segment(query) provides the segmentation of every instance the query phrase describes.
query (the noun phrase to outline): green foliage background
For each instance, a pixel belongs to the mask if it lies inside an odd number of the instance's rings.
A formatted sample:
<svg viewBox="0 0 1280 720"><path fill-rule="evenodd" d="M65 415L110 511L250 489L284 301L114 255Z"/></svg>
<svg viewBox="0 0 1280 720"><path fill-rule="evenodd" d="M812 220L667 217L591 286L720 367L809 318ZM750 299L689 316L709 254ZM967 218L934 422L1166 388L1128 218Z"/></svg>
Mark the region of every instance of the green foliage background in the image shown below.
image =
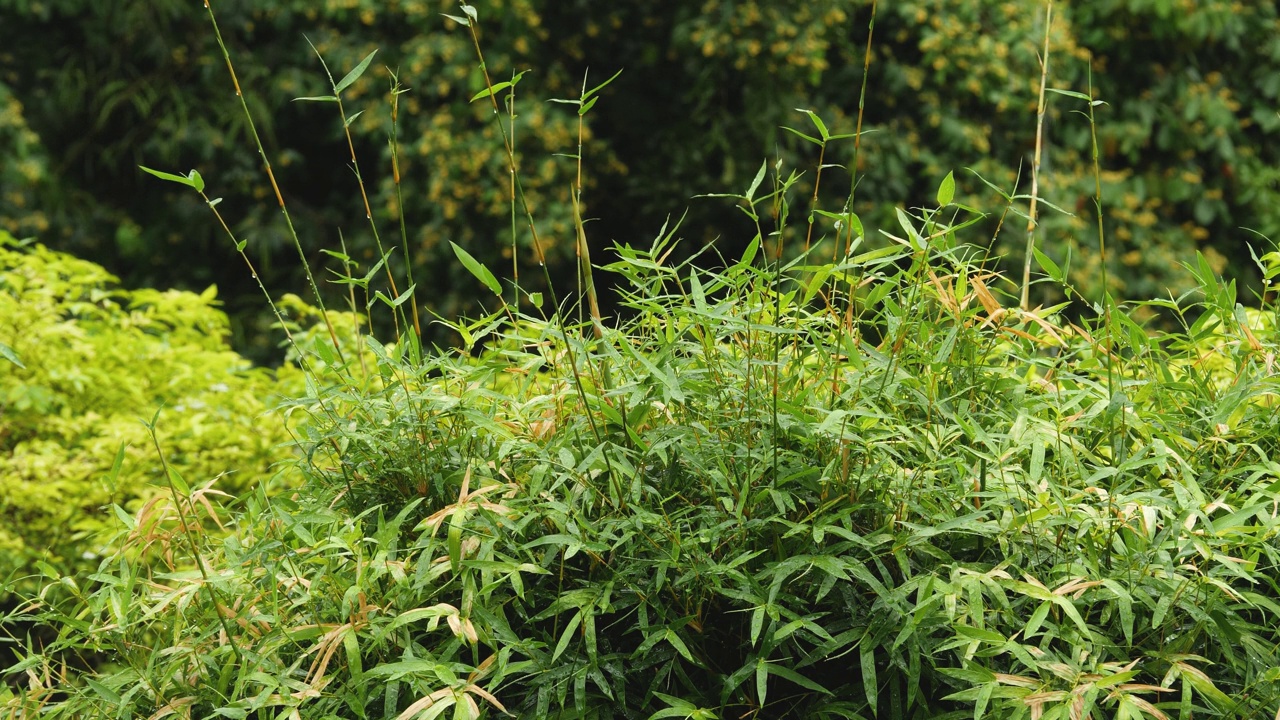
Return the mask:
<svg viewBox="0 0 1280 720"><path fill-rule="evenodd" d="M692 205L700 242L737 234L739 214L688 195L742 184L766 155L811 168L816 150L778 128L805 121L787 108L812 107L837 132L854 130L871 13L869 0L648 2L499 0L484 3L486 59L496 81L532 69L516 90L521 170L558 278L571 273L568 189L575 176L577 142L574 108L545 101L577 96L587 70L596 81L625 70L587 119L587 215L606 219L588 226L595 243L647 241L663 216ZM201 170L275 289L300 287L271 192L260 171L201 7L177 0L129 4L0 0L0 149L0 220L4 228L101 261L131 284L219 285L234 318L261 309L252 286L198 199L142 175L135 165ZM468 103L482 84L465 31L441 17L454 2L348 0L247 2L216 2L249 101L309 251L337 247L339 232L366 262L374 255L337 117L330 106L290 101L326 91L323 73L303 38L309 38L339 77L372 49L381 50L371 70L350 91L349 112L365 110L352 126L384 237L405 215L418 281L434 289L428 303L448 318L475 302L453 276L447 240L456 241L493 267L508 267L512 220L495 128L483 103ZM1191 278L1176 262L1201 248L1217 270L1252 281L1246 242L1280 234L1276 99L1280 89L1280 23L1274 3L1100 0L1056 6L1051 34L1050 87L1088 92L1109 103L1098 110L1105 209L1118 291L1150 297L1188 288ZM922 204L948 169L969 167L1005 190L1028 192L1045 5L1037 0L907 0L879 5L872 46L855 208L869 226L895 229L891 203ZM1041 245L1059 263L1072 254L1071 275L1082 289L1096 288L1098 274L1088 129L1078 100L1051 94L1041 194L1075 216L1048 215ZM389 166L388 66L411 91L401 98L399 123L406 207L398 208ZM973 174L959 173L959 201L987 207L1000 199ZM993 247L1020 267L1024 221L1007 221ZM825 208L837 209L849 194L849 177L830 175L820 197ZM852 165L852 144L833 148L826 161ZM532 264L526 232L519 232L523 264Z"/></svg>

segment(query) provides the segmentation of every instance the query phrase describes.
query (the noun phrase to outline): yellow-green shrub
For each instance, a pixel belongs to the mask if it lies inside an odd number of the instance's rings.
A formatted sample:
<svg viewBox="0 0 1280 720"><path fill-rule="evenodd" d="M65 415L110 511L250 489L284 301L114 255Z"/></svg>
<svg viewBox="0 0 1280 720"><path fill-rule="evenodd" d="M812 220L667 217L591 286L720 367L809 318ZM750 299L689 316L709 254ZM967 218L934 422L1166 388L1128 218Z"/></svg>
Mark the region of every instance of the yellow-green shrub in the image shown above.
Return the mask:
<svg viewBox="0 0 1280 720"><path fill-rule="evenodd" d="M274 464L287 456L285 424L270 411L278 383L269 371L254 368L226 345L227 317L217 306L213 286L203 293L120 289L114 277L97 265L36 245L22 245L0 230L0 341L20 362L0 359L0 517L0 578L9 588L13 579L31 574L34 562L43 559L61 571L103 550L95 532L107 525L112 502L128 508L155 492L161 469L145 425L160 410L158 432L168 463L194 486L216 479L219 488L232 492L271 478ZM118 474L111 469L123 445L124 449Z"/></svg>

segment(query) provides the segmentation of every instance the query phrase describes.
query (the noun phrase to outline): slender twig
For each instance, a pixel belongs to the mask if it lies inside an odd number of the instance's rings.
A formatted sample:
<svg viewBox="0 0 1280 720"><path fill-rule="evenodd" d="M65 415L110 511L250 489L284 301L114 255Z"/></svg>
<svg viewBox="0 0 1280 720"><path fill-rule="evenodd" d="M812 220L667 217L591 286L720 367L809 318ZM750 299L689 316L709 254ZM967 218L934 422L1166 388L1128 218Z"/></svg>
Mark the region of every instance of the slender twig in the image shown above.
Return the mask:
<svg viewBox="0 0 1280 720"><path fill-rule="evenodd" d="M508 170L512 178L521 207L524 213L536 259L541 268L557 324L563 338L576 392L584 407L588 406L585 387L577 363L577 357L546 262L545 254L519 174L511 136L499 118L497 125L504 144ZM466 24L473 42L495 118L501 116L496 95L479 40L476 19L472 16ZM602 453L610 479L618 490L619 500L624 502L609 453ZM603 435L593 413L587 412L586 416L596 442L603 443Z"/></svg>
<svg viewBox="0 0 1280 720"><path fill-rule="evenodd" d="M511 304L514 315L519 315L521 289L519 269L519 256L517 222L516 177L514 172L508 172L508 192L511 199L510 208L510 223L512 266L513 300ZM507 110L508 128L513 150L516 142L515 84L513 75L512 83L509 87L509 93L504 97Z"/></svg>
<svg viewBox="0 0 1280 720"><path fill-rule="evenodd" d="M1107 367L1108 385L1109 394L1114 392L1114 371L1112 361L1111 315L1112 307L1112 299L1110 295L1107 265L1107 252L1105 238L1100 166L1100 156L1096 130L1095 107L1102 102L1095 100L1093 96L1092 75L1090 67L1089 80L1089 98L1088 115L1090 126L1092 160L1095 185L1095 195L1094 199L1099 240L1100 263L1104 322L1108 330L1104 335L1104 356Z"/></svg>
<svg viewBox="0 0 1280 720"><path fill-rule="evenodd" d="M852 254L855 233L852 221L858 178L858 170L861 157L861 140L870 67L876 15L878 4L877 0L873 0L868 25L868 35L864 56L864 65L858 103L858 112L855 126L853 158L850 167L850 187L845 207L849 216L846 220L844 251L845 259ZM839 378L840 364L835 358L842 354L838 350L844 345L846 333L850 336L854 336L854 307L856 303L858 283L844 280L848 287L844 322L837 322L835 347L833 353L831 384L831 403L834 404L839 392ZM847 485L850 473L849 463L851 454L849 443L841 439L841 469L842 483ZM839 237L834 244L832 263L837 261L835 254L839 249ZM838 317L838 309L832 313ZM857 392L861 391L860 383Z"/></svg>
<svg viewBox="0 0 1280 720"><path fill-rule="evenodd" d="M1115 360L1113 353L1113 330L1112 317L1114 301L1109 290L1100 169L1100 156L1096 130L1095 107L1102 102L1094 99L1092 80L1092 68L1090 66L1088 114L1090 126L1092 160L1095 185L1094 199L1099 238L1099 245L1102 287L1102 304L1104 331L1102 335L1103 349L1103 361L1106 365L1108 397L1114 399L1116 391ZM1108 425L1113 425L1118 415L1121 427L1119 432L1108 432L1113 439L1112 463L1118 465L1124 461L1123 454L1127 417L1122 408L1119 413L1108 416ZM1108 502L1108 528L1110 537L1114 537L1117 530L1115 504L1116 478L1113 474L1110 480L1107 496ZM1114 559L1109 541L1107 546L1106 565L1109 570Z"/></svg>
<svg viewBox="0 0 1280 720"><path fill-rule="evenodd" d="M156 423L160 414L158 410L151 422L145 424L159 459L182 529L182 533L188 544L192 558L202 578L202 584L209 592L213 605L213 610L240 666L245 668L245 659L221 610L223 603L212 583L202 558L198 550L191 525L178 493L174 483L173 475L175 471L171 469L164 454L158 439Z"/></svg>
<svg viewBox="0 0 1280 720"><path fill-rule="evenodd" d="M410 286L414 286L413 269L413 260L410 251L404 208L404 204L399 161L398 128L398 96L408 90L401 87L396 73L389 71L392 79L391 93L391 133L389 143L391 154L393 182L395 187L397 214L406 268L406 277ZM422 334L417 299L411 303L413 327L420 340Z"/></svg>
<svg viewBox="0 0 1280 720"><path fill-rule="evenodd" d="M324 70L334 91L333 100L337 106L348 146L352 171L356 178L365 212L378 253L378 258L386 258L387 254L383 246L377 224L373 216L366 187L355 150L350 126L355 117L348 118L342 100L340 91L326 62L320 52L308 38L308 44L312 47ZM392 299L400 296L389 261L384 266ZM401 307L397 306L393 308L392 317L397 338L401 335L400 320L404 313ZM395 103L393 99L393 116L395 113ZM415 326L416 330L420 333L420 329ZM410 303L416 306L416 302Z"/></svg>
<svg viewBox="0 0 1280 720"><path fill-rule="evenodd" d="M1038 227L1037 215L1039 186L1046 107L1046 90L1050 57L1050 41L1052 22L1053 0L1046 0L1045 31L1043 53L1041 57L1041 78L1037 108L1036 137L1032 170L1032 180L1031 195L1027 229L1027 238L1024 262L1020 307L1024 312L1030 310L1029 301L1030 275L1036 231Z"/></svg>
<svg viewBox="0 0 1280 720"><path fill-rule="evenodd" d="M865 100L868 83L877 6L877 0L873 0L868 27L868 37L864 57L864 70L859 97L858 112L855 128L853 159L850 170L850 189L846 204L847 211L852 215L858 180L858 168L860 160L862 130L865 112ZM853 325L854 307L856 300L856 288L850 288L844 325L847 332L852 333ZM852 252L854 237L853 223L847 223L844 253L846 257ZM837 259L833 255L833 263Z"/></svg>
<svg viewBox="0 0 1280 720"><path fill-rule="evenodd" d="M572 196L573 216L577 240L576 247L580 271L587 299L595 335L598 340L603 338L603 324L593 277L593 270L581 210L581 198L583 190L583 147L585 115L584 106L587 90L585 73L579 103L575 186L571 192Z"/></svg>
<svg viewBox="0 0 1280 720"><path fill-rule="evenodd" d="M230 54L219 28L210 0L203 0L216 40L221 50L234 86L235 92L247 121L247 125L271 185L288 230L301 260L303 268L327 328L332 343L339 358L342 359L342 351L335 331L326 309L316 281L278 184L246 100L241 89Z"/></svg>

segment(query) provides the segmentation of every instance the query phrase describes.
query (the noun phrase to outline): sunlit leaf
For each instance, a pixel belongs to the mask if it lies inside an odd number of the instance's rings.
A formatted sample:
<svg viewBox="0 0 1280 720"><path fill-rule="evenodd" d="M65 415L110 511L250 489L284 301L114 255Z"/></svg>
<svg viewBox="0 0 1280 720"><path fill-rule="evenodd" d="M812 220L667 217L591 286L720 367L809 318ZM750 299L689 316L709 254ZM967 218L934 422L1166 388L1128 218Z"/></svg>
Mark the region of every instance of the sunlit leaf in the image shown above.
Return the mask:
<svg viewBox="0 0 1280 720"><path fill-rule="evenodd" d="M364 57L364 59L334 86L334 93L337 95L358 80L365 71L378 50L374 50Z"/></svg>
<svg viewBox="0 0 1280 720"><path fill-rule="evenodd" d="M472 275L478 279L495 295L502 296L501 287L498 281L491 271L455 243L450 242L455 255Z"/></svg>

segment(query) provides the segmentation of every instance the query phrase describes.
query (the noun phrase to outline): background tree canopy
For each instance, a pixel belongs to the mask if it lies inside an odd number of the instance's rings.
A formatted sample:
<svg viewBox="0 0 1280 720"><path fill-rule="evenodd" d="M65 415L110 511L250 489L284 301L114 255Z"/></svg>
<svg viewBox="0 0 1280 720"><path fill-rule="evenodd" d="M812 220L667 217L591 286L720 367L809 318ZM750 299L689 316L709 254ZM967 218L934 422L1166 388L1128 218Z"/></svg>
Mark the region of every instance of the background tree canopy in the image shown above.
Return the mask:
<svg viewBox="0 0 1280 720"><path fill-rule="evenodd" d="M688 196L744 187L764 158L803 169L811 182L818 149L779 127L809 128L807 118L786 108L811 108L836 132L854 131L872 10L870 0L727 0L590 3L585 0L496 0L482 4L482 41L495 82L530 69L516 89L517 153L555 275L572 277L570 187L576 176L577 114L573 105L553 104L624 70L586 117L585 196L592 244L647 242L667 217L691 209L684 252L722 236L724 253L749 237L730 204ZM140 173L136 166L200 170L276 293L301 287L287 239L202 7L180 0L140 3L0 1L0 228L100 261L130 285L218 286L236 322L239 346L261 359L272 352L258 331L261 297L198 197ZM331 104L292 102L330 89L308 38L338 78L376 48L372 68L344 96L363 170L381 233L394 238L403 213L419 284L430 288L431 309L445 316L476 309L473 283L454 272L449 240L495 267L510 267L511 214L501 147L488 104L469 100L483 86L468 33L441 15L457 11L449 0L225 0L216 4L240 79L308 251L346 246L367 268L376 256L337 115ZM1220 272L1254 282L1247 244L1280 236L1280 114L1280 21L1275 4L1206 0L1097 0L1054 6L1049 87L1091 94L1108 104L1097 108L1106 228L1117 289L1132 297L1176 294L1192 285L1180 263L1201 249ZM874 24L854 208L869 230L894 228L893 203L923 204L946 172L956 170L959 202L990 209L1004 202L982 179L1009 192L1028 192L1045 13L1041 0L903 0L879 5ZM1081 99L1051 94L1040 195L1066 212L1046 215L1040 245L1087 293L1098 285L1090 132ZM397 134L405 192L401 208L389 168L391 71L410 92L400 96ZM992 244L1012 267L1020 267L1025 221L1008 221ZM824 175L819 204L835 211L849 194L849 173ZM853 142L832 146L824 162L853 163ZM524 233L520 264L534 264Z"/></svg>

